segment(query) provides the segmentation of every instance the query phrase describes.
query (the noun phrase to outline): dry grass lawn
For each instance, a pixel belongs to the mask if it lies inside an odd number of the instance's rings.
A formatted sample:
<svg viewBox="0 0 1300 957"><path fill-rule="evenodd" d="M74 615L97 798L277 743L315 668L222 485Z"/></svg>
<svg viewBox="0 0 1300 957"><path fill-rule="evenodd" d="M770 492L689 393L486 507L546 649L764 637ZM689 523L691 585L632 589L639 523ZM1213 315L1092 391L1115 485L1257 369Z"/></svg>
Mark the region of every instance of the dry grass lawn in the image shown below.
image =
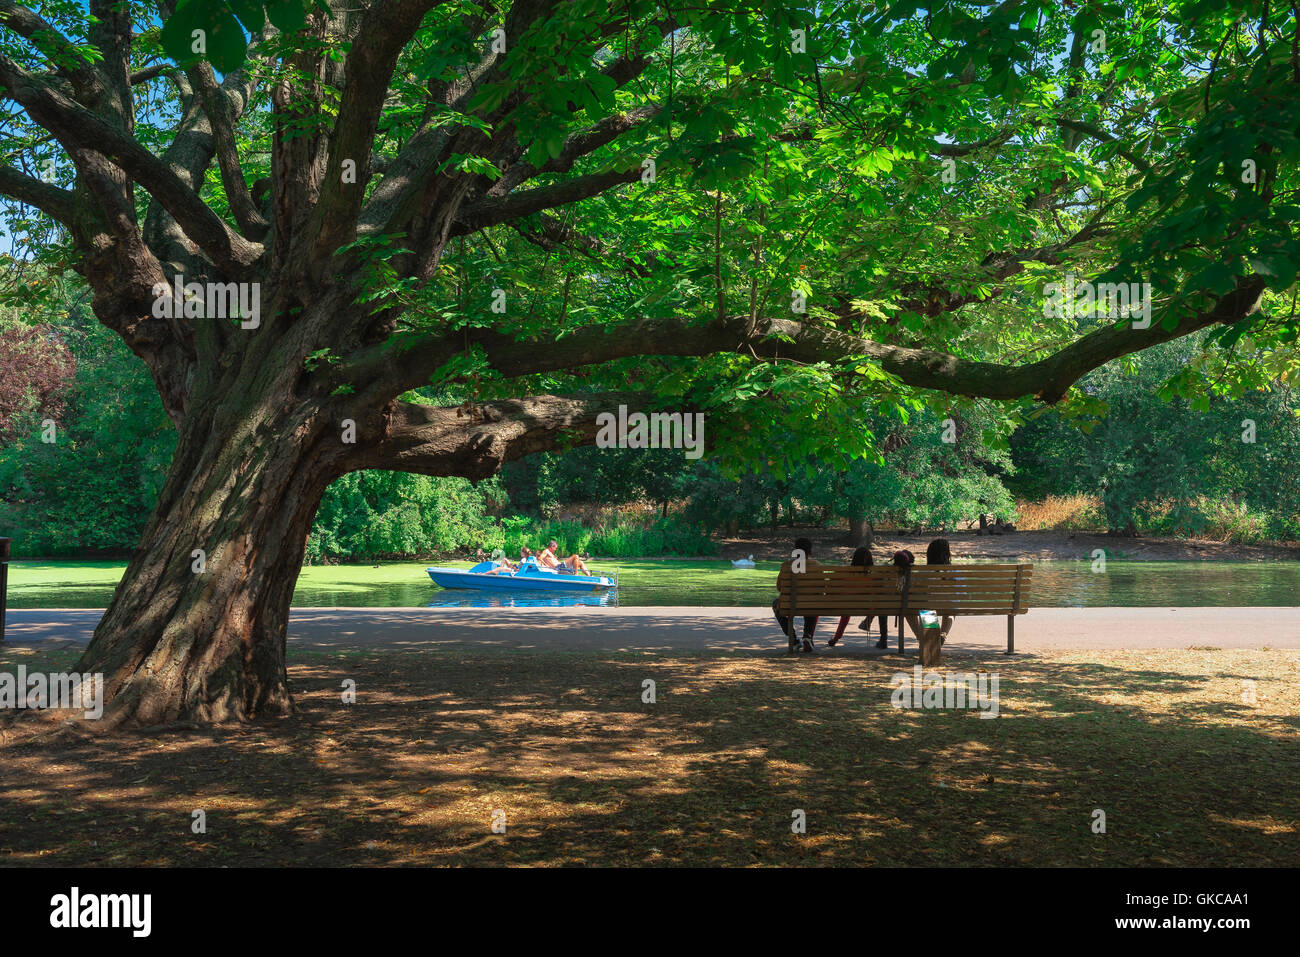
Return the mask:
<svg viewBox="0 0 1300 957"><path fill-rule="evenodd" d="M524 653L443 649L292 655L298 716L250 727L120 734L50 733L46 723L20 720L0 729L0 864L9 865L1019 865L1293 865L1299 860L1297 784L1300 780L1300 653L1199 650L1064 654L1048 657L951 657L948 669L998 671L1001 716L991 721L972 711L909 711L892 708L890 677L916 660L735 654ZM67 671L74 655L0 647L0 670ZM344 679L356 680L357 703L341 702ZM806 812L807 834L791 833L794 811ZM1092 833L1094 808L1106 812L1106 834ZM656 682L657 703L642 702L644 679ZM191 832L196 809L206 816L206 833ZM1243 702L1244 681L1254 681L1255 703ZM506 834L492 833L496 812L503 812Z"/></svg>

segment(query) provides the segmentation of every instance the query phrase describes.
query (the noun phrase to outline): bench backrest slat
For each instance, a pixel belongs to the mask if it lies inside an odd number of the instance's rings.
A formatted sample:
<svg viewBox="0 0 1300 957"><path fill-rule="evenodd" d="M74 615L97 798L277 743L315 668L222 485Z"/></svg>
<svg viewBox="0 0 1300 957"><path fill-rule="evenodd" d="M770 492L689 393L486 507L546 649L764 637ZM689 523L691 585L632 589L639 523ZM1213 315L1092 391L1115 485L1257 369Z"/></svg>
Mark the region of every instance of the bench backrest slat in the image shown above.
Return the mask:
<svg viewBox="0 0 1300 957"><path fill-rule="evenodd" d="M783 614L896 614L931 609L944 614L1021 614L1026 613L1033 565L986 565L961 564L937 566L913 566L904 603L901 574L892 566L816 568L798 575L785 571L778 576L779 607Z"/></svg>

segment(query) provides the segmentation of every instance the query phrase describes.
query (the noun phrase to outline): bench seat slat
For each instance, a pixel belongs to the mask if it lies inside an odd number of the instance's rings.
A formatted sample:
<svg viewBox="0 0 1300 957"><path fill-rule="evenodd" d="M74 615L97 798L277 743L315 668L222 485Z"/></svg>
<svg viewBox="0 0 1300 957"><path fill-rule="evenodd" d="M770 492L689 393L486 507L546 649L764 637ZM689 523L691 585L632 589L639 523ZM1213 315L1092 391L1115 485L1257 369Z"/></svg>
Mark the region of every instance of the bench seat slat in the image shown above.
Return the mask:
<svg viewBox="0 0 1300 957"><path fill-rule="evenodd" d="M895 582L865 581L859 582L827 581L816 579L800 580L798 585L801 590L852 591L900 591ZM1017 582L1013 579L1002 581L946 581L935 579L914 579L911 584L912 589L923 588L972 589L976 588L1013 590ZM1022 586L1029 583L1022 579L1020 583Z"/></svg>
<svg viewBox="0 0 1300 957"><path fill-rule="evenodd" d="M793 611L796 616L801 616L806 612L810 615L818 617L835 617L839 616L862 617L881 615L891 618L896 617L897 609L874 609L869 612L858 606L819 606L815 610L801 606L793 609L789 606L779 606L783 614L789 614ZM1002 606L950 607L938 607L931 609L941 616L956 617L966 615L1018 615L1025 614L1030 610L1026 607L1013 608L1009 605ZM912 614L916 611L910 610L905 614Z"/></svg>
<svg viewBox="0 0 1300 957"><path fill-rule="evenodd" d="M976 593L981 592L1014 593L1015 583L943 583L930 581L928 582L913 582L909 590L912 594L922 591L932 593ZM901 590L892 584L888 587L873 586L869 583L826 584L821 582L798 582L798 591L807 594L817 593L834 594L901 594Z"/></svg>
<svg viewBox="0 0 1300 957"><path fill-rule="evenodd" d="M984 566L967 564L955 565L914 565L911 572L915 575L976 576L1006 577L1025 573L1014 566ZM891 565L861 566L822 566L809 569L802 573L806 577L811 577L821 574L832 576L855 575L866 577L884 574L897 574L897 568Z"/></svg>
<svg viewBox="0 0 1300 957"><path fill-rule="evenodd" d="M796 615L806 614L822 617L830 617L846 615L853 617L866 617L880 615L895 617L898 613L898 608L866 608L860 605L819 604L814 607L801 605L796 606L784 605L778 606L784 614L793 610ZM1005 614L1020 614L1030 610L1025 606L1015 607L1009 604L991 605L941 605L929 606L924 610L930 610L942 615L990 613ZM905 614L919 613L919 609L908 609Z"/></svg>
<svg viewBox="0 0 1300 957"><path fill-rule="evenodd" d="M959 602L964 601L993 600L1012 601L1016 592L1011 589L995 591L934 591L922 589L909 592L907 598L907 604L912 605L926 600ZM815 600L863 601L868 602L900 604L903 598L902 593L846 592L823 592L811 589L806 590L801 588L797 591L799 603L805 603Z"/></svg>

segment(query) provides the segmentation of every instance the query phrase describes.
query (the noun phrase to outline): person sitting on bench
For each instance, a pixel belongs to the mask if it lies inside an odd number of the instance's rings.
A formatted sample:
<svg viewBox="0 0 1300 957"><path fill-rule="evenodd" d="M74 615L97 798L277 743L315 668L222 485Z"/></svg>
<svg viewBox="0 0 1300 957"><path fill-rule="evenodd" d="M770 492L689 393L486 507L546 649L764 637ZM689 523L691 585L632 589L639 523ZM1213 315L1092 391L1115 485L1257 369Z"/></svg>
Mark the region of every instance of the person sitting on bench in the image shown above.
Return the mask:
<svg viewBox="0 0 1300 957"><path fill-rule="evenodd" d="M952 564L950 544L946 539L936 539L927 546L926 565L948 565ZM954 623L954 618L947 616L943 616L940 625L940 642L944 642Z"/></svg>
<svg viewBox="0 0 1300 957"><path fill-rule="evenodd" d="M861 546L854 551L850 563L850 567L860 567L864 568L872 566L873 559L868 547ZM840 618L837 629L833 638L828 641L828 646L835 646L840 640L846 628L851 616L845 615ZM887 647L888 635L887 615L879 615L882 636L876 647L882 649ZM874 615L867 615L860 624L860 629L867 632Z"/></svg>
<svg viewBox="0 0 1300 957"><path fill-rule="evenodd" d="M926 565L951 565L951 552L949 542L945 539L936 539L927 546ZM924 634L924 628L920 615L915 612L910 612L903 617L919 642ZM895 554L895 563L901 569L905 567L910 570L915 560L910 552L900 552ZM940 621L939 637L942 644L945 640L955 620L949 616L943 616ZM907 556L901 565L899 556ZM901 634L902 624L901 620L898 624Z"/></svg>
<svg viewBox="0 0 1300 957"><path fill-rule="evenodd" d="M904 592L907 585L911 570L915 562L915 555L909 550L903 549L895 552L891 561L898 571L899 577L897 586L900 593ZM895 614L895 622L900 638L900 649L903 642L903 616ZM887 647L886 638L882 635L881 640L877 644L878 649Z"/></svg>
<svg viewBox="0 0 1300 957"><path fill-rule="evenodd" d="M822 566L811 559L812 549L812 541L805 536L795 539L794 548L803 552L807 571L820 570ZM818 617L804 616L802 651L813 652L813 639ZM790 617L779 614L779 595L772 603L773 613L783 633L788 635L792 629L793 624ZM782 564L778 574L778 584L787 576L792 574L793 557Z"/></svg>

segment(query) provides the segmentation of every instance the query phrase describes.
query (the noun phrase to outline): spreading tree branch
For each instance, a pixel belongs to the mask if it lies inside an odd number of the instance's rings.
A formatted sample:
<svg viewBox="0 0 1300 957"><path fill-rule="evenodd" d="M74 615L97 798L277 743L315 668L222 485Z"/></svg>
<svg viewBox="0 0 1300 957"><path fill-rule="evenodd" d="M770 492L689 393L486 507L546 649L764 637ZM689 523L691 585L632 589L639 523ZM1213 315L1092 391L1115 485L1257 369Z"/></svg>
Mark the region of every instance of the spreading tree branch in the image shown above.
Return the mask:
<svg viewBox="0 0 1300 957"><path fill-rule="evenodd" d="M588 174L547 186L516 193L497 199L487 200L464 207L458 214L450 235L454 236L466 234L595 196L616 186L629 184L641 179L642 171L638 165L626 170Z"/></svg>
<svg viewBox="0 0 1300 957"><path fill-rule="evenodd" d="M161 203L191 238L217 266L236 276L242 275L262 254L262 246L246 240L228 226L201 198L196 191L185 186L170 168L140 143L67 96L46 80L31 74L7 57L0 56L0 81L36 122L51 132L70 153L79 148L97 152L111 159Z"/></svg>
<svg viewBox="0 0 1300 957"><path fill-rule="evenodd" d="M609 325L588 326L542 344L488 329L469 330L456 338L382 344L362 350L339 374L375 385L382 376L383 387L395 395L427 383L432 372L468 347L482 351L493 369L506 378L570 370L635 355L702 356L730 350L765 358L814 363L867 357L909 386L967 396L1009 400L1032 396L1048 404L1060 401L1078 378L1114 359L1213 325L1237 322L1257 312L1265 286L1263 278L1253 276L1239 281L1235 289L1202 311L1185 316L1168 328L1159 322L1140 330L1127 320L1101 326L1044 358L1027 364L1006 364L968 359L935 350L892 345L852 336L833 328L778 318L761 318L751 324L747 315L691 324L677 319L642 319Z"/></svg>
<svg viewBox="0 0 1300 957"><path fill-rule="evenodd" d="M259 241L266 235L268 223L254 202L239 161L234 128L234 116L230 99L217 83L213 70L207 62L201 62L187 71L193 87L198 91L212 131L216 156L231 212L243 233L251 239Z"/></svg>
<svg viewBox="0 0 1300 957"><path fill-rule="evenodd" d="M398 401L387 409L374 425L382 434L378 440L358 447L350 467L408 471L431 475L457 475L477 479L495 474L503 464L533 453L592 443L598 430L597 418L601 413L616 412L620 404L643 409L654 407L656 397L631 391L559 395L540 395L442 408Z"/></svg>
<svg viewBox="0 0 1300 957"><path fill-rule="evenodd" d="M399 54L417 30L425 14L443 0L383 0L372 5L362 16L357 36L346 62L342 97L329 149L329 154L314 222L315 248L318 261L328 261L334 250L354 239L363 200L365 177L361 164L370 156L380 117ZM354 182L344 182L343 165L348 159L358 166Z"/></svg>
<svg viewBox="0 0 1300 957"><path fill-rule="evenodd" d="M4 195L40 210L66 226L71 227L76 219L76 198L74 193L30 176L7 165L0 165L0 195Z"/></svg>

